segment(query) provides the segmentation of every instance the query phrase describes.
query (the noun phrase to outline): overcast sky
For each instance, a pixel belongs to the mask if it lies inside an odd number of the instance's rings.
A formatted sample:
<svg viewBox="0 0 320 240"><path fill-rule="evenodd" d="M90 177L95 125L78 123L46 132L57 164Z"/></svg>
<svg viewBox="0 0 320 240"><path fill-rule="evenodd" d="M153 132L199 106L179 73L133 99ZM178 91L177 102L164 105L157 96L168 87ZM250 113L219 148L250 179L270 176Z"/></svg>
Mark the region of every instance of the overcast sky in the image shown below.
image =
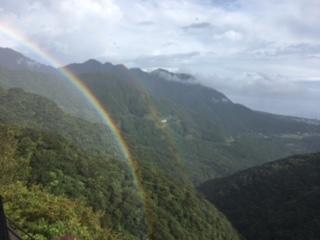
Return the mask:
<svg viewBox="0 0 320 240"><path fill-rule="evenodd" d="M0 22L9 24L29 37L36 43L63 63L80 62L90 58L95 58L116 63L124 63L131 67L140 67L144 69L151 69L160 67L176 71L190 72L198 76L201 82L225 92L233 100L241 102L258 109L279 113L320 118L320 109L318 105L320 98L320 85L315 81L320 81L320 0L150 0L0 0ZM0 45L12 47L36 59L41 60L22 44L7 37L0 32Z"/></svg>

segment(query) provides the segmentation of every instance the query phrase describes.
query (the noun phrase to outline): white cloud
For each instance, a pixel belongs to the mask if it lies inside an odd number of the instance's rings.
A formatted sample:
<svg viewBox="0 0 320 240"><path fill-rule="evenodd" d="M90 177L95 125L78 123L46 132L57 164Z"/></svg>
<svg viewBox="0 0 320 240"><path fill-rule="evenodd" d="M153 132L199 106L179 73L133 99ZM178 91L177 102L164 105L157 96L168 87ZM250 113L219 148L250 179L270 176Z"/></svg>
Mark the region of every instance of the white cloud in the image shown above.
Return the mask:
<svg viewBox="0 0 320 240"><path fill-rule="evenodd" d="M107 20L112 22L120 20L122 17L122 13L118 6L111 0L102 0L98 1L86 0L71 0L67 1L62 1L60 6L61 10L64 14L72 17L76 17L77 21L85 19L86 20L93 17L99 19Z"/></svg>
<svg viewBox="0 0 320 240"><path fill-rule="evenodd" d="M62 1L16 0L3 0L2 7L3 13L0 18L10 22L33 38L41 45L65 61L78 60L96 56L117 58L123 60L136 58L147 55L170 54L182 54L195 51L204 52L214 52L222 56L242 52L253 47L258 51L262 43L269 42L284 45L298 45L303 43L314 44L318 39L317 33L320 33L316 25L319 14L315 9L320 4L315 0L292 0L277 1L239 0L228 1L206 0L202 1L188 0L138 1L118 0L66 0ZM171 46L164 46L167 41L172 42ZM73 58L66 56L72 54ZM267 47L264 51L270 51Z"/></svg>

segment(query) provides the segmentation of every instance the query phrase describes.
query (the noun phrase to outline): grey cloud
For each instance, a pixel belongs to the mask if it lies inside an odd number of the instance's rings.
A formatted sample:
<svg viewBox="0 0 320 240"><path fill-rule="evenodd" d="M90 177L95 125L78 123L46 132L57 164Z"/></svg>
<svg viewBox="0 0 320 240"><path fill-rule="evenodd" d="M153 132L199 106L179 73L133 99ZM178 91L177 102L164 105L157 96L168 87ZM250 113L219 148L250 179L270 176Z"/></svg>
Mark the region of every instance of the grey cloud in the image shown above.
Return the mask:
<svg viewBox="0 0 320 240"><path fill-rule="evenodd" d="M320 77L319 80L307 81L298 81L294 83L300 88L306 89L310 92L315 92L318 94L318 95L320 99L319 93L320 95Z"/></svg>
<svg viewBox="0 0 320 240"><path fill-rule="evenodd" d="M282 46L277 46L276 43L266 43L264 44L259 46L255 48L246 49L243 53L244 54L248 54L256 56L267 57L287 56L290 55L296 56L311 57L317 57L318 54L320 54L320 44L314 44L304 43L294 44Z"/></svg>
<svg viewBox="0 0 320 240"><path fill-rule="evenodd" d="M143 58L145 59L150 59L148 60L157 59L166 60L164 59L173 60L178 60L182 59L182 60L186 58L191 58L199 55L201 53L197 52L186 52L188 53L184 53L168 54L159 55L153 56L149 56Z"/></svg>
<svg viewBox="0 0 320 240"><path fill-rule="evenodd" d="M297 84L293 82L288 82L288 77L283 75L275 74L270 74L255 72L243 72L238 75L226 77L217 75L214 75L209 78L202 78L205 85L210 85L233 95L241 95L255 97L272 97L285 98L289 96L294 96L300 93L300 89L301 90Z"/></svg>
<svg viewBox="0 0 320 240"><path fill-rule="evenodd" d="M134 66L139 67L150 69L158 68L162 68L164 67L168 69L171 68L178 68L177 66L184 62L185 61L189 62L190 61L195 57L200 55L200 52L189 52L187 53L166 54L161 55L149 56L142 56L135 59L131 60L131 64Z"/></svg>
<svg viewBox="0 0 320 240"><path fill-rule="evenodd" d="M161 45L163 47L174 46L177 44L174 42L168 41L170 42L166 42Z"/></svg>
<svg viewBox="0 0 320 240"><path fill-rule="evenodd" d="M218 25L208 22L195 22L191 24L186 26L181 27L181 29L185 32L193 34L201 32L204 34L223 34L229 31L239 31L243 30L241 29L237 26L233 24L224 24Z"/></svg>
<svg viewBox="0 0 320 240"><path fill-rule="evenodd" d="M278 54L293 54L306 55L310 55L319 54L320 52L320 44L312 44L302 43L300 44L290 45L282 49L279 49Z"/></svg>
<svg viewBox="0 0 320 240"><path fill-rule="evenodd" d="M208 22L201 22L197 23L193 23L189 25L182 27L182 29L188 31L188 30L197 29L207 29L212 27L212 24Z"/></svg>
<svg viewBox="0 0 320 240"><path fill-rule="evenodd" d="M291 32L298 36L309 36L313 38L319 38L320 36L320 30L319 28L315 28L314 25L315 23L311 24L306 22L300 21L300 19L295 19L288 21L289 28Z"/></svg>

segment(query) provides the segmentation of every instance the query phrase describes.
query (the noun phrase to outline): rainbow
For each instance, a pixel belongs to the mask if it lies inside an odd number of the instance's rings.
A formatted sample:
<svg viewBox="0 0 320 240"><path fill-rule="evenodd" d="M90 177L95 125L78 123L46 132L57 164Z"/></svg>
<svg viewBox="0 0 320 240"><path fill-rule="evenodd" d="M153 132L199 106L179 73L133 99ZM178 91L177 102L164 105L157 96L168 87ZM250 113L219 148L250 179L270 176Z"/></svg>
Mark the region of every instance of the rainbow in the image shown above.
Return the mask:
<svg viewBox="0 0 320 240"><path fill-rule="evenodd" d="M3 34L9 38L23 45L33 52L42 59L58 69L61 75L77 89L94 109L104 124L110 129L113 136L121 153L126 160L131 172L135 186L143 204L144 216L147 224L149 237L152 234L154 222L156 222L152 214L150 214L151 209L149 201L148 192L145 191L142 182L139 165L132 157L130 153L129 148L124 139L120 131L115 124L107 110L88 87L83 82L79 77L66 68L60 68L63 64L35 43L21 32L4 22L0 22L0 34Z"/></svg>
<svg viewBox="0 0 320 240"><path fill-rule="evenodd" d="M62 76L67 80L79 91L95 110L104 124L110 129L113 136L121 152L131 168L135 184L139 192L143 195L142 187L137 175L137 164L132 158L128 147L121 133L112 119L109 113L87 86L81 81L81 79L74 74L69 70L65 68L57 68ZM60 67L64 64L61 63L54 57L41 48L35 43L21 32L6 23L0 22L0 33L1 33L25 46L40 57L42 59L50 63L55 67Z"/></svg>

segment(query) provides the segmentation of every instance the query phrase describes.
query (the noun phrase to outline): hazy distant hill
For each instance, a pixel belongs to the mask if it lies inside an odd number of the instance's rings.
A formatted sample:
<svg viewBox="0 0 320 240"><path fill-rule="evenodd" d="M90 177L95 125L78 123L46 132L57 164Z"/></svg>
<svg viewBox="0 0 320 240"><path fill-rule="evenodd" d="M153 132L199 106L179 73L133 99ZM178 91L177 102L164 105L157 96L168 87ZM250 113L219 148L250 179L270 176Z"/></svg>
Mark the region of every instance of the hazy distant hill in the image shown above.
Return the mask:
<svg viewBox="0 0 320 240"><path fill-rule="evenodd" d="M9 48L1 48L0 46L0 66L11 70L27 70L39 72L54 73L56 70L52 67L45 65L39 63L25 56L20 53Z"/></svg>
<svg viewBox="0 0 320 240"><path fill-rule="evenodd" d="M249 240L254 240L258 239L263 240L275 239L288 240L309 240L320 239L320 208L319 204L320 190L320 153L305 155L298 155L242 171L228 177L211 180L201 185L199 189L211 202L224 212L238 230Z"/></svg>
<svg viewBox="0 0 320 240"><path fill-rule="evenodd" d="M65 111L89 120L97 122L99 120L98 116L92 107L88 104L84 98L75 88L75 87L62 76L57 69L38 63L11 49L5 48L0 48L0 86L7 89L12 88L21 88L29 92L35 93L53 100Z"/></svg>

